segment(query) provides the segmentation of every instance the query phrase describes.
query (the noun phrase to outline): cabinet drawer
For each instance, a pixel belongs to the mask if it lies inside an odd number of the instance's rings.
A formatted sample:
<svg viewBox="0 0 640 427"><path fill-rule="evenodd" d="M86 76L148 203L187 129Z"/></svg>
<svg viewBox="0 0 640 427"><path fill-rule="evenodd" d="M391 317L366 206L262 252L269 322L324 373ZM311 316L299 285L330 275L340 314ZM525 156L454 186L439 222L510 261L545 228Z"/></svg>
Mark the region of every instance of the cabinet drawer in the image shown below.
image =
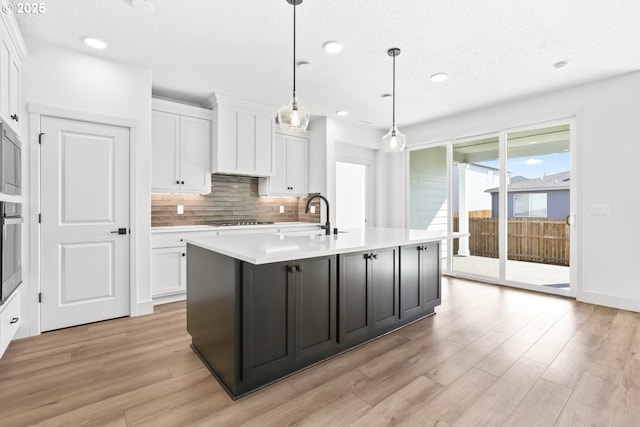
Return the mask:
<svg viewBox="0 0 640 427"><path fill-rule="evenodd" d="M18 289L8 302L2 307L2 311L0 313L0 356L2 355L15 335L21 322L21 304L20 289Z"/></svg>
<svg viewBox="0 0 640 427"><path fill-rule="evenodd" d="M186 246L185 239L192 238L207 237L211 236L211 237L219 235L217 231L211 230L213 231L190 231L174 233L152 233L151 238L151 248L175 247L180 246Z"/></svg>
<svg viewBox="0 0 640 427"><path fill-rule="evenodd" d="M164 233L160 234L151 234L151 247L154 248L169 247L184 246L187 244L181 239L184 239L184 233Z"/></svg>

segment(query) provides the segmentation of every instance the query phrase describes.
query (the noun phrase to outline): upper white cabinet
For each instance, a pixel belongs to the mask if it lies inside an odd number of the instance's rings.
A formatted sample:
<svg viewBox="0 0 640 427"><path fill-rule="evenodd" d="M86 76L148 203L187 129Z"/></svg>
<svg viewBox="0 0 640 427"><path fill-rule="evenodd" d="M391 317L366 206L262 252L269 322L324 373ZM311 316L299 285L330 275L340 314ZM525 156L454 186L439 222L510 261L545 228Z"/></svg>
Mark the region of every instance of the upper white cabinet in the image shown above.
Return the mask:
<svg viewBox="0 0 640 427"><path fill-rule="evenodd" d="M271 108L219 95L213 95L209 101L208 106L214 110L214 131L212 151L212 173L228 174L263 177L274 175L273 155L274 149L274 120L276 112Z"/></svg>
<svg viewBox="0 0 640 427"><path fill-rule="evenodd" d="M212 111L163 100L154 99L152 115L152 191L156 193L173 193L206 194L211 192L211 174L209 161L211 149L212 121Z"/></svg>
<svg viewBox="0 0 640 427"><path fill-rule="evenodd" d="M26 50L24 43L15 23L15 18L9 14L1 14L0 25L0 116L12 129L16 134L20 135L20 127L22 119L20 110L21 102L21 67L22 61L26 56Z"/></svg>
<svg viewBox="0 0 640 427"><path fill-rule="evenodd" d="M309 160L308 156L309 144L307 134L294 135L281 133L276 133L275 138L275 172L273 176L260 179L259 184L259 195L282 196L308 196L308 168Z"/></svg>

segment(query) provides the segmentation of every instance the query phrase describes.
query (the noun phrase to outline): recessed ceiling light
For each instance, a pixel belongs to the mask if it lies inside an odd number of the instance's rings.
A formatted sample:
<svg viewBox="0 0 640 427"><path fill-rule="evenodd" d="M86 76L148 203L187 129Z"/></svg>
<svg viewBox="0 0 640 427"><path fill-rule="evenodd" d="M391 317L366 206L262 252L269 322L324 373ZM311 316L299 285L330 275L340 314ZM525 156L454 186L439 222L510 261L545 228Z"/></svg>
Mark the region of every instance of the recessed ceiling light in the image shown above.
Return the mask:
<svg viewBox="0 0 640 427"><path fill-rule="evenodd" d="M106 47L107 46L105 42L99 39L92 37L83 37L82 39L85 44L93 48L98 49L105 49Z"/></svg>
<svg viewBox="0 0 640 427"><path fill-rule="evenodd" d="M155 6L148 0L131 0L131 6L135 9L141 12L146 14L150 14L154 13L155 9Z"/></svg>
<svg viewBox="0 0 640 427"><path fill-rule="evenodd" d="M338 116L346 116L350 113L347 111L343 110L340 110L336 111L336 113Z"/></svg>
<svg viewBox="0 0 640 427"><path fill-rule="evenodd" d="M384 94L383 95L382 93L381 98L385 99L387 98L391 98L392 96L391 94L387 93Z"/></svg>
<svg viewBox="0 0 640 427"><path fill-rule="evenodd" d="M298 68L302 70L310 70L312 69L312 65L309 62L305 61L299 61L297 64Z"/></svg>
<svg viewBox="0 0 640 427"><path fill-rule="evenodd" d="M326 42L323 46L324 50L329 53L336 53L340 52L343 48L343 46L339 43L335 41L328 41L330 42Z"/></svg>
<svg viewBox="0 0 640 427"><path fill-rule="evenodd" d="M565 60L557 62L554 65L553 63L553 68L556 70L561 70L565 68L569 65L569 62Z"/></svg>
<svg viewBox="0 0 640 427"><path fill-rule="evenodd" d="M447 79L448 77L449 76L445 73L439 72L440 73L436 73L430 76L431 81L434 82L441 82Z"/></svg>

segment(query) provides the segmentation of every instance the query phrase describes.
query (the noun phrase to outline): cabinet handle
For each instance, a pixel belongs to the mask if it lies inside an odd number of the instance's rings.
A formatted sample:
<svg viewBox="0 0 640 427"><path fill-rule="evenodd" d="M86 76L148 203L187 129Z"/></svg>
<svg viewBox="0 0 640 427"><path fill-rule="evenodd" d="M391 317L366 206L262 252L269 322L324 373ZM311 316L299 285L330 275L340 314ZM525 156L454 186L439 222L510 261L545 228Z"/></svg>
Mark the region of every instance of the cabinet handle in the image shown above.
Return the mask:
<svg viewBox="0 0 640 427"><path fill-rule="evenodd" d="M14 114L9 117L17 122L19 121L19 119L17 115L18 114Z"/></svg>
<svg viewBox="0 0 640 427"><path fill-rule="evenodd" d="M417 250L420 251L422 251L424 248L421 246L417 246Z"/></svg>
<svg viewBox="0 0 640 427"><path fill-rule="evenodd" d="M186 255L186 253L182 253L182 257L185 257Z"/></svg>
<svg viewBox="0 0 640 427"><path fill-rule="evenodd" d="M377 259L378 258L378 254L373 254L370 256L374 259Z"/></svg>
<svg viewBox="0 0 640 427"><path fill-rule="evenodd" d="M291 273L295 272L295 266L287 266L287 272Z"/></svg>
<svg viewBox="0 0 640 427"><path fill-rule="evenodd" d="M18 317L14 317L10 320L10 324L14 324L18 322L19 320L19 318Z"/></svg>
<svg viewBox="0 0 640 427"><path fill-rule="evenodd" d="M180 184L180 181L178 180L177 179L176 184Z"/></svg>
<svg viewBox="0 0 640 427"><path fill-rule="evenodd" d="M181 181L181 184L185 184L185 182L183 181Z"/></svg>
<svg viewBox="0 0 640 427"><path fill-rule="evenodd" d="M303 267L301 266L296 266L296 270L299 272L302 272L303 271Z"/></svg>
<svg viewBox="0 0 640 427"><path fill-rule="evenodd" d="M371 256L370 254L365 254L363 255L364 259L369 260Z"/></svg>

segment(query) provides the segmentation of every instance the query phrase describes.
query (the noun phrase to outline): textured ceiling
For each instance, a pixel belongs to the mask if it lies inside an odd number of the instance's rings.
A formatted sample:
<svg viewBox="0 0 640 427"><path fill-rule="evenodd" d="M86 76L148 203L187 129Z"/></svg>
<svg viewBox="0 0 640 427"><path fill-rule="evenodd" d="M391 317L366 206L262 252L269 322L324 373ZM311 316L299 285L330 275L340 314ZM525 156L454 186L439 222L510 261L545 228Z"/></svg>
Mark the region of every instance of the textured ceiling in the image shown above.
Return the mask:
<svg viewBox="0 0 640 427"><path fill-rule="evenodd" d="M389 47L401 47L402 53L397 59L397 121L400 126L543 92L547 92L640 69L640 0L440 0L305 0L298 8L298 60L311 62L312 70L298 70L298 95L313 115L335 116L337 109L351 112L344 120L370 123L383 129L391 125L391 101L380 96L391 91L392 59L385 54ZM292 82L292 7L284 0L151 0L156 12L148 16L130 7L130 0L48 0L43 15L16 15L22 35L95 54L148 67L153 71L154 93L199 104L215 92L278 108L289 101ZM95 51L82 44L80 36L93 35L109 43L105 51ZM322 48L324 41L337 40L345 46L342 52L330 56ZM449 80L433 84L427 77L437 72L448 72ZM566 59L571 64L561 71L554 71L553 64Z"/></svg>

